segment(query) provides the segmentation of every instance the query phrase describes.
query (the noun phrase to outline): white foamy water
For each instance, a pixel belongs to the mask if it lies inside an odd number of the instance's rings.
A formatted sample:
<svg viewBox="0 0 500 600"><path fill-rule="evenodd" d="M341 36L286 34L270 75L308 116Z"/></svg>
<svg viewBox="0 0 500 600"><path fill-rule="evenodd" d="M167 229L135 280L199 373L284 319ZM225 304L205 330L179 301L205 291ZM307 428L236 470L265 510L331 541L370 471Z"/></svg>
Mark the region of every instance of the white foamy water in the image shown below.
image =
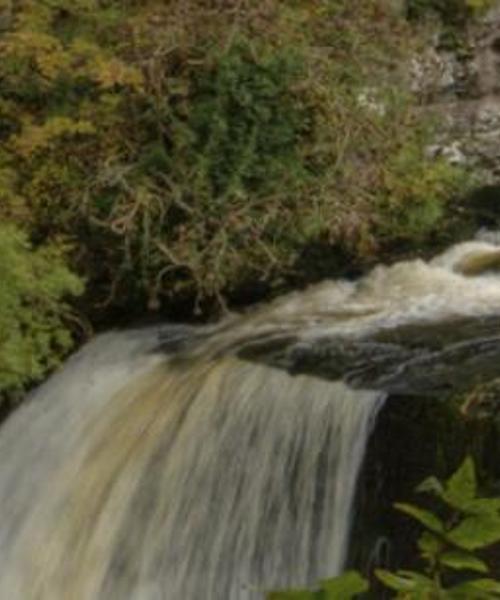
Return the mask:
<svg viewBox="0 0 500 600"><path fill-rule="evenodd" d="M429 262L420 259L400 262L390 266L378 266L358 281L327 281L279 299L246 316L234 318L229 327L226 323L212 329L216 335L199 347L200 352L218 354L245 344L247 340L267 336L282 336L288 333L304 340L335 336L350 338L359 338L381 330L418 322L436 322L462 317L479 317L500 314L500 246L483 241L471 241L455 245Z"/></svg>
<svg viewBox="0 0 500 600"><path fill-rule="evenodd" d="M369 434L384 397L380 392L351 390L344 385L288 373L236 359L235 353L250 340L292 333L300 339L330 335L357 337L397 324L445 319L456 316L482 316L500 313L499 247L481 240L457 246L430 262L414 261L378 268L358 282L328 282L277 301L242 317L234 317L205 331L180 360L172 360L155 351L158 329L105 334L92 342L36 392L29 403L12 416L0 432L0 598L12 600L255 600L268 588L306 585L342 571L348 544L356 482Z"/></svg>

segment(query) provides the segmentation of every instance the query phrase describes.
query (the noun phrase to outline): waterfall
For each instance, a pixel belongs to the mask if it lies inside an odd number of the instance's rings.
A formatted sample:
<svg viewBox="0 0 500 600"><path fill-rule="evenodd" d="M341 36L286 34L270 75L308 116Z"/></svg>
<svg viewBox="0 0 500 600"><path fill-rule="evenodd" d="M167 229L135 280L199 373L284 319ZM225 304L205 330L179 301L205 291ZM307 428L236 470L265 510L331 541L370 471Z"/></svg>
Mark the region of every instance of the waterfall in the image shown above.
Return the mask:
<svg viewBox="0 0 500 600"><path fill-rule="evenodd" d="M156 336L130 332L109 334L95 341L37 393L32 403L6 425L0 448L3 457L11 456L1 464L0 591L11 599L115 599L262 598L261 590L288 585L303 585L341 570L347 544L354 489L368 434L383 396L377 392L353 392L341 383L332 384L305 376L292 377L284 372L230 358L173 367L170 371L159 356L139 352L141 335L145 344Z"/></svg>
<svg viewBox="0 0 500 600"><path fill-rule="evenodd" d="M385 396L384 391L352 390L345 383L296 374L243 358L248 351L289 340L299 344L327 336L350 340L403 323L436 322L449 317L499 314L500 286L495 270L500 261L497 245L479 241L459 245L428 263L419 260L378 268L358 282L329 282L278 300L247 315L230 317L219 325L181 333L155 328L102 334L74 356L11 417L0 432L0 597L12 600L251 600L262 598L265 589L306 585L341 572L345 561L356 483L367 440Z"/></svg>

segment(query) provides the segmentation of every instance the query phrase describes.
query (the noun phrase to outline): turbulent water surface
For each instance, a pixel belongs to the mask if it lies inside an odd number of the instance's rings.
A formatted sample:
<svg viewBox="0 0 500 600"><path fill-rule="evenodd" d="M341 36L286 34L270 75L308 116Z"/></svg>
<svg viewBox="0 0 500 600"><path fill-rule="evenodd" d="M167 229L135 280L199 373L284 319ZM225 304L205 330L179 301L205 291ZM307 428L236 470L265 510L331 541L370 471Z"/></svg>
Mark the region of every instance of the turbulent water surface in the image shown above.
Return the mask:
<svg viewBox="0 0 500 600"><path fill-rule="evenodd" d="M159 329L103 334L77 354L8 421L0 435L0 597L12 600L200 600L248 600L262 597L262 589L308 584L341 571L345 559L356 480L369 434L385 392L349 389L346 385L242 360L247 348L289 337L297 341L328 338L351 340L408 323L435 323L451 317L482 318L500 313L499 247L492 243L477 241L456 246L431 262L415 261L379 268L358 282L329 282L279 300L248 315L230 318L215 327L187 333L185 339L167 328L162 346L176 346L176 353L167 357L161 350Z"/></svg>

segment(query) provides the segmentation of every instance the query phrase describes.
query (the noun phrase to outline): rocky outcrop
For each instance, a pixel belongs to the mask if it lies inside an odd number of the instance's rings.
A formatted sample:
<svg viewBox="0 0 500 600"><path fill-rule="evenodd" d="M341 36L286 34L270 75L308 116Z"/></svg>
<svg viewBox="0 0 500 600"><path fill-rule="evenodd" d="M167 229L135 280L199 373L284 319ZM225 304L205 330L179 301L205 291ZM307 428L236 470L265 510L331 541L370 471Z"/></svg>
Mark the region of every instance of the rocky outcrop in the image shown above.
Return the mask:
<svg viewBox="0 0 500 600"><path fill-rule="evenodd" d="M452 163L464 164L481 173L485 184L500 182L500 5L477 22L471 25L453 49L443 48L439 35L427 51L413 61L410 69L411 89L418 96L424 111L434 113L439 123L440 132L435 143L428 149L432 156L443 155Z"/></svg>
<svg viewBox="0 0 500 600"><path fill-rule="evenodd" d="M240 357L287 370L294 374L308 374L331 380L342 379L355 388L379 389L390 393L417 396L441 395L445 393L457 393L471 388L474 383L486 382L498 377L498 366L500 362L500 317L451 319L442 323L424 322L384 329L373 335L355 339L328 337L307 341L274 336L269 340L261 339L245 346L239 353Z"/></svg>

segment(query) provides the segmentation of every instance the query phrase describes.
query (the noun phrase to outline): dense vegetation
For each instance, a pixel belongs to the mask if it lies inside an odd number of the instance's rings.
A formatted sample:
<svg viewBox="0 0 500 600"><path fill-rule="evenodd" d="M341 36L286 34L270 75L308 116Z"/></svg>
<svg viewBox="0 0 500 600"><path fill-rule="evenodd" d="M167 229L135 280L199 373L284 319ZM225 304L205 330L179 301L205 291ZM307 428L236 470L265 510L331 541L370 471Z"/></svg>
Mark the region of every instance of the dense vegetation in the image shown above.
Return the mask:
<svg viewBox="0 0 500 600"><path fill-rule="evenodd" d="M12 399L14 393L21 391L26 381L40 377L49 369L55 365L71 345L71 339L66 326L71 313L63 301L64 294L77 294L81 292L82 285L76 276L70 273L64 263L60 247L41 247L35 250L31 250L25 236L13 227L0 225L0 400L2 391L9 390Z"/></svg>
<svg viewBox="0 0 500 600"><path fill-rule="evenodd" d="M450 200L466 185L467 176L459 169L425 154L434 126L415 111L416 100L407 92L408 58L426 42L426 26L413 22L434 11L443 15L456 6L467 13L475 7L472 0L411 0L402 12L392 0L315 0L250 2L231 0L127 0L0 0L0 216L7 229L0 229L0 243L12 248L19 266L9 272L16 280L6 301L0 299L0 320L9 320L14 303L19 320L29 321L33 295L53 307L36 315L58 340L61 326L54 303L79 287L64 269L72 271L87 287L77 310L98 323L120 312L132 316L183 304L192 313L212 314L251 288L267 295L331 274L345 256L358 265L375 262L388 245L408 241L421 244L440 231ZM28 382L54 363L53 344L43 343L29 360L21 344L16 353L24 365L14 383ZM60 286L55 290L25 282L25 273L40 254ZM0 342L0 365L7 362L13 338ZM11 247L12 232L32 245ZM11 384L11 378L0 378L0 390ZM50 243L52 251L39 250Z"/></svg>

